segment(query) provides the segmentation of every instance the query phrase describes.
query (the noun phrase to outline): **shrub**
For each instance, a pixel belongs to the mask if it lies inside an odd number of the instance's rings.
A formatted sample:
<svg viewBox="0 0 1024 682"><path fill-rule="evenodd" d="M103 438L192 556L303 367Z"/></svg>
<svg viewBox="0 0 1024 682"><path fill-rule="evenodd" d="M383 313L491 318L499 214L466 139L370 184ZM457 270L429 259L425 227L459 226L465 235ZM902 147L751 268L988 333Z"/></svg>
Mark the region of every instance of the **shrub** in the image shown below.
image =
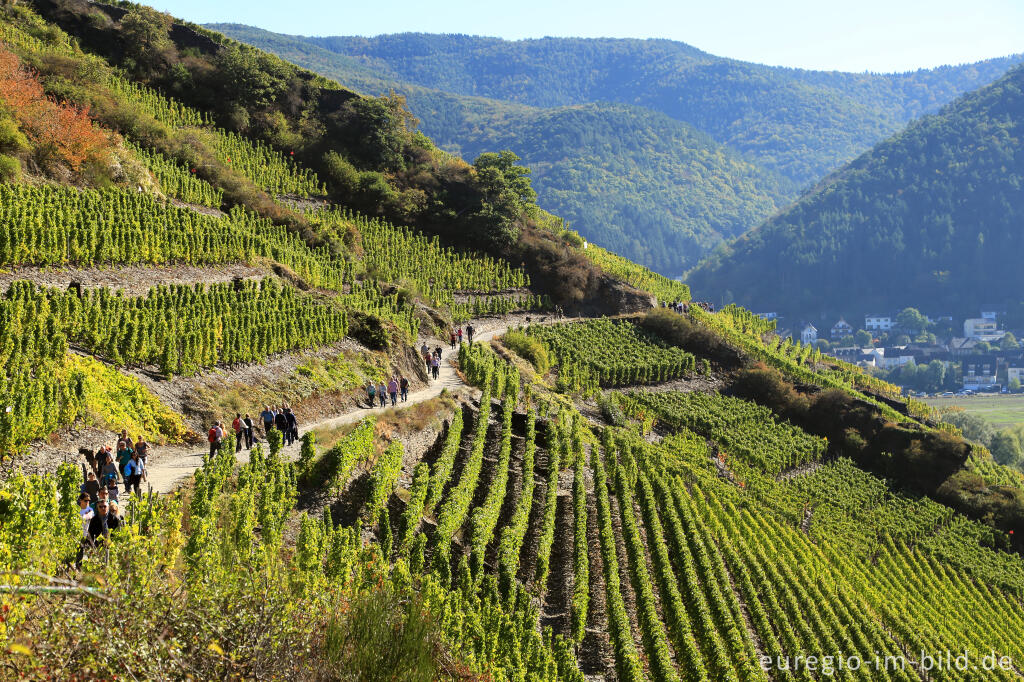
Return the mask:
<svg viewBox="0 0 1024 682"><path fill-rule="evenodd" d="M18 160L12 157L4 155L0 155L0 182L14 182L19 180L21 173L21 166Z"/></svg>
<svg viewBox="0 0 1024 682"><path fill-rule="evenodd" d="M534 338L519 330L509 330L502 338L502 343L521 357L529 361L536 371L541 374L545 374L550 368L550 358L546 348L538 339Z"/></svg>

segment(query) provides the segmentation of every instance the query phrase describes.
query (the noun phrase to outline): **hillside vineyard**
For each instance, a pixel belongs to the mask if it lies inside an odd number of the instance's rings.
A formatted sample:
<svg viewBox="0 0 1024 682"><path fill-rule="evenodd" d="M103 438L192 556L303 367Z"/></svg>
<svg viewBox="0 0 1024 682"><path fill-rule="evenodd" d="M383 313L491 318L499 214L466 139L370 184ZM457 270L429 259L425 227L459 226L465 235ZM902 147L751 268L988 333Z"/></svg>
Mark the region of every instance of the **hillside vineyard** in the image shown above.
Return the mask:
<svg viewBox="0 0 1024 682"><path fill-rule="evenodd" d="M435 147L396 98L363 96L254 48L139 6L39 1L0 9L0 678L35 680L532 680L607 681L1018 680L1024 672L1024 478L890 383L779 334L772 323L743 308L691 301L689 287L591 243L536 204L529 171L510 153L484 154L472 164Z"/></svg>

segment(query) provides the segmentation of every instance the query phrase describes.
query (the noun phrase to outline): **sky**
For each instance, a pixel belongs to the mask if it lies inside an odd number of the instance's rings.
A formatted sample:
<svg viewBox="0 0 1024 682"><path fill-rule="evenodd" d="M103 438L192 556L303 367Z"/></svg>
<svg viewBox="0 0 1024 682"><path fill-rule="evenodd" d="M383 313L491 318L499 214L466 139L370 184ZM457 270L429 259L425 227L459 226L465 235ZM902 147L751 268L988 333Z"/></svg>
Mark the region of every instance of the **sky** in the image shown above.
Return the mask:
<svg viewBox="0 0 1024 682"><path fill-rule="evenodd" d="M489 0L448 0L429 2L418 0L312 0L142 0L146 3L193 23L229 22L247 24L281 33L309 35L375 35L400 32L459 33L517 39L549 36L574 37L664 38L683 41L712 54L765 64L817 69L890 72L962 63L1024 52L1024 0L675 0L520 0L514 3Z"/></svg>

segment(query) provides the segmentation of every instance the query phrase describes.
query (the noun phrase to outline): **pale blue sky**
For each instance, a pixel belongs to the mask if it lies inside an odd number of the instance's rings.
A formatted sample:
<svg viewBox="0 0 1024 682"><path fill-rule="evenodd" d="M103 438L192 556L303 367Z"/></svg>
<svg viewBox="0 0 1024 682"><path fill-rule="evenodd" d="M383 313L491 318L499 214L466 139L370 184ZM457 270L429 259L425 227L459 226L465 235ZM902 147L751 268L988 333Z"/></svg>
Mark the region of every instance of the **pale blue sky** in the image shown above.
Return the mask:
<svg viewBox="0 0 1024 682"><path fill-rule="evenodd" d="M488 0L461 0L426 2L422 0L277 0L273 2L245 0L150 0L153 6L195 23L228 22L249 24L277 32L310 35L372 35L410 31L498 36L510 39L551 36L666 38L683 41L713 54L767 64L822 69L896 71L975 61L1024 51L1024 0L700 0L520 0L511 3Z"/></svg>

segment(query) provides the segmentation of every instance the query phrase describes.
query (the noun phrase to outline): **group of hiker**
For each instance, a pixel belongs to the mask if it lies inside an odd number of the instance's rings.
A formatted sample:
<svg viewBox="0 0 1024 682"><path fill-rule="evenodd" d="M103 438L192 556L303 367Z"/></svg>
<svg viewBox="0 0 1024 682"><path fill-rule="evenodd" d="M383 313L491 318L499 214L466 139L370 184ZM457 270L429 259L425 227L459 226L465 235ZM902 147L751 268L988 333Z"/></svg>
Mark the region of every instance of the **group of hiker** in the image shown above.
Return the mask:
<svg viewBox="0 0 1024 682"><path fill-rule="evenodd" d="M283 405L276 406L266 405L259 415L262 421L264 437L269 440L269 435L272 429L276 429L282 435L282 445L292 445L298 438L298 420L289 406ZM250 450L256 440L255 429L255 423L249 413L237 413L231 425L235 441L235 452L241 451L244 444L245 450ZM227 435L223 423L219 421L215 421L207 433L211 457L215 455Z"/></svg>
<svg viewBox="0 0 1024 682"><path fill-rule="evenodd" d="M711 313L715 313L715 304L708 302L700 301L684 302L678 301L673 303L663 302L661 307L666 307L671 309L680 314L687 314L692 306L698 307L707 312Z"/></svg>
<svg viewBox="0 0 1024 682"><path fill-rule="evenodd" d="M399 401L404 402L408 401L409 381L404 375L392 375L386 384L383 380L376 384L372 381L368 382L365 389L370 409L377 404L382 408L387 407L388 397L393 408Z"/></svg>
<svg viewBox="0 0 1024 682"><path fill-rule="evenodd" d="M468 324L464 332L461 326L452 329L449 334L449 338L450 346L453 350L462 343L464 335L466 336L468 343L472 344L474 335L476 331L472 324Z"/></svg>
<svg viewBox="0 0 1024 682"><path fill-rule="evenodd" d="M86 549L95 546L114 529L118 528L122 522L119 505L119 482L123 482L125 494L141 495L141 483L147 479L147 463L150 445L141 435L135 440L123 429L118 436L116 451L106 444L93 451L88 448L79 449L89 465L85 470L85 481L80 485L78 501L82 526L82 536L76 563L80 563Z"/></svg>

